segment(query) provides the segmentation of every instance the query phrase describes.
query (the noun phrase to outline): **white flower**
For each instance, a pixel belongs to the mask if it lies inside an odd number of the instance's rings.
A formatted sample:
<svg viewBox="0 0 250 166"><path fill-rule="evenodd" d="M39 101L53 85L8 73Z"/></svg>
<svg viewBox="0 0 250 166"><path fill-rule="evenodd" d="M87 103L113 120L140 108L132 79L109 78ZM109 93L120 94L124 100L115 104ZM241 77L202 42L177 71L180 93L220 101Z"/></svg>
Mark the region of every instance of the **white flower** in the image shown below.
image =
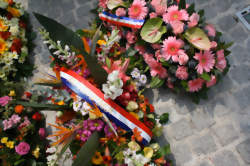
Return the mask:
<svg viewBox="0 0 250 166"><path fill-rule="evenodd" d="M129 166L135 166L132 159L130 158L125 158L124 160L125 164L127 164Z"/></svg>
<svg viewBox="0 0 250 166"><path fill-rule="evenodd" d="M133 68L135 69L131 72L131 76L136 79L139 79L140 77L140 72L137 68Z"/></svg>
<svg viewBox="0 0 250 166"><path fill-rule="evenodd" d="M108 75L108 81L113 82L114 82L118 79L119 73L119 71L115 70L113 72Z"/></svg>
<svg viewBox="0 0 250 166"><path fill-rule="evenodd" d="M89 111L91 108L87 102L83 102L82 105L81 109L80 110L80 111L82 115L83 116L87 115Z"/></svg>
<svg viewBox="0 0 250 166"><path fill-rule="evenodd" d="M147 81L147 79L146 74L145 76L144 74L140 76L140 83L141 83L145 85Z"/></svg>
<svg viewBox="0 0 250 166"><path fill-rule="evenodd" d="M47 149L46 152L47 153L55 153L57 149L55 147L51 147Z"/></svg>
<svg viewBox="0 0 250 166"><path fill-rule="evenodd" d="M12 35L17 36L19 32L19 28L18 25L14 25L16 26L11 26L9 31L10 31Z"/></svg>
<svg viewBox="0 0 250 166"><path fill-rule="evenodd" d="M80 111L80 110L82 106L82 102L78 101L74 101L76 102L73 102L73 110L76 112Z"/></svg>
<svg viewBox="0 0 250 166"><path fill-rule="evenodd" d="M0 8L5 9L7 8L8 4L7 2L1 1L0 4Z"/></svg>

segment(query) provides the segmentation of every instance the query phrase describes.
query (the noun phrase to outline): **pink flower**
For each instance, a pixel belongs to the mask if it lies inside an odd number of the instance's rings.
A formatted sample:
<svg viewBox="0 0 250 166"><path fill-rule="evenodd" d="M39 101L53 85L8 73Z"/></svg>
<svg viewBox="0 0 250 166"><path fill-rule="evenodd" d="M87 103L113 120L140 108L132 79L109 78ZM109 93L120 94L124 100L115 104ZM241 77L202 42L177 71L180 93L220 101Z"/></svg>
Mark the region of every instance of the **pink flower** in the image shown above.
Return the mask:
<svg viewBox="0 0 250 166"><path fill-rule="evenodd" d="M89 122L89 129L92 131L99 131L103 128L104 124L102 120L93 120Z"/></svg>
<svg viewBox="0 0 250 166"><path fill-rule="evenodd" d="M154 12L152 12L149 14L150 18L156 18L157 16L158 15Z"/></svg>
<svg viewBox="0 0 250 166"><path fill-rule="evenodd" d="M196 92L200 90L202 88L204 80L203 80L200 78L197 79L188 81L188 87L190 92Z"/></svg>
<svg viewBox="0 0 250 166"><path fill-rule="evenodd" d="M215 64L214 54L213 56L212 52L208 51L203 52L205 53L199 52L201 53L196 53L194 57L194 59L198 60L199 62L199 63L196 67L198 73L201 74L205 71L204 70L207 72L210 72L213 68Z"/></svg>
<svg viewBox="0 0 250 166"><path fill-rule="evenodd" d="M157 75L162 79L166 78L167 76L167 71L163 66L162 68L162 64L156 61L153 57L153 55L147 53L146 52L143 56L146 63L149 65L150 69L151 76L155 76Z"/></svg>
<svg viewBox="0 0 250 166"><path fill-rule="evenodd" d="M10 119L14 124L15 124L19 123L21 119L18 115L14 114L13 114Z"/></svg>
<svg viewBox="0 0 250 166"><path fill-rule="evenodd" d="M163 15L167 10L167 0L152 0L151 4L154 8L157 14L159 15Z"/></svg>
<svg viewBox="0 0 250 166"><path fill-rule="evenodd" d="M220 70L221 71L222 71L226 68L227 62L224 55L224 50L221 50L217 51L216 55L217 53L217 59L216 68Z"/></svg>
<svg viewBox="0 0 250 166"><path fill-rule="evenodd" d="M209 24L205 26L205 30L209 31L208 32L208 35L214 37L216 36L216 31L213 25L211 24Z"/></svg>
<svg viewBox="0 0 250 166"><path fill-rule="evenodd" d="M116 15L121 17L126 15L126 10L123 8L118 8L116 11Z"/></svg>
<svg viewBox="0 0 250 166"><path fill-rule="evenodd" d="M28 153L30 149L30 145L28 143L24 142L20 142L19 145L15 146L15 150L17 154L18 153L20 155L24 155L28 154Z"/></svg>
<svg viewBox="0 0 250 166"><path fill-rule="evenodd" d="M0 98L0 105L3 106L7 105L9 102L10 100L11 102L12 98L8 96L4 96Z"/></svg>
<svg viewBox="0 0 250 166"><path fill-rule="evenodd" d="M167 9L167 13L163 14L163 19L166 23L170 23L170 24L174 21L187 21L189 19L187 11L183 9L182 10L178 10L178 6L174 5L172 6L171 6Z"/></svg>
<svg viewBox="0 0 250 166"><path fill-rule="evenodd" d="M136 45L135 47L135 51L136 49L139 53L139 54L143 55L146 51L144 50L146 50L144 46L140 45Z"/></svg>
<svg viewBox="0 0 250 166"><path fill-rule="evenodd" d="M4 127L4 131L12 127L13 125L12 121L5 120L2 122Z"/></svg>
<svg viewBox="0 0 250 166"><path fill-rule="evenodd" d="M188 77L187 68L183 66L179 66L176 72L176 77L182 80L186 80Z"/></svg>
<svg viewBox="0 0 250 166"><path fill-rule="evenodd" d="M104 130L106 137L112 137L114 134L113 130L108 126L110 125L106 125L104 129ZM117 125L116 127L115 123L112 123L113 128L116 130L117 130Z"/></svg>
<svg viewBox="0 0 250 166"><path fill-rule="evenodd" d="M206 81L206 86L209 87L214 86L215 85L217 81L215 76L213 74L211 77L211 80L207 82Z"/></svg>
<svg viewBox="0 0 250 166"><path fill-rule="evenodd" d="M146 6L145 8L146 2L143 0L134 0L132 4L128 10L129 14L128 12L130 18L137 19L144 19L146 16L148 12L148 8Z"/></svg>
<svg viewBox="0 0 250 166"><path fill-rule="evenodd" d="M91 131L90 131L87 129L80 129L82 130L78 130L77 133L80 137L80 139L82 142L86 142L91 135L92 134Z"/></svg>
<svg viewBox="0 0 250 166"><path fill-rule="evenodd" d="M135 43L137 39L136 35L132 32L128 31L126 35L126 38L129 44L131 44Z"/></svg>
<svg viewBox="0 0 250 166"><path fill-rule="evenodd" d="M178 61L178 59L179 53L181 49L179 48L183 47L184 43L181 39L178 39L177 41L176 37L173 37L171 36L169 37L163 41L163 50L162 48L163 57L165 60L169 60L172 56L172 58L174 61Z"/></svg>
<svg viewBox="0 0 250 166"><path fill-rule="evenodd" d="M161 45L159 44L153 44L151 45L153 49L161 49Z"/></svg>
<svg viewBox="0 0 250 166"><path fill-rule="evenodd" d="M211 48L210 49L216 48L217 46L217 42L213 41L211 43Z"/></svg>
<svg viewBox="0 0 250 166"><path fill-rule="evenodd" d="M103 7L102 8L106 9L108 0L99 0L99 7Z"/></svg>
<svg viewBox="0 0 250 166"><path fill-rule="evenodd" d="M198 24L200 17L197 13L194 13L190 16L189 20L190 22L188 24L189 29L190 28L194 27Z"/></svg>
<svg viewBox="0 0 250 166"><path fill-rule="evenodd" d="M44 128L40 128L39 130L39 134L40 138L43 138L41 139L45 138L46 134L45 129Z"/></svg>
<svg viewBox="0 0 250 166"><path fill-rule="evenodd" d="M171 25L173 29L173 31L175 34L179 34L183 32L184 30L184 23L180 21L173 21L172 20Z"/></svg>
<svg viewBox="0 0 250 166"><path fill-rule="evenodd" d="M19 125L18 128L20 130L30 125L31 124L27 116L24 117L24 122Z"/></svg>
<svg viewBox="0 0 250 166"><path fill-rule="evenodd" d="M183 51L185 50L180 50L179 53L180 54L178 58L178 61L180 65L184 65L188 62L189 58L188 55Z"/></svg>

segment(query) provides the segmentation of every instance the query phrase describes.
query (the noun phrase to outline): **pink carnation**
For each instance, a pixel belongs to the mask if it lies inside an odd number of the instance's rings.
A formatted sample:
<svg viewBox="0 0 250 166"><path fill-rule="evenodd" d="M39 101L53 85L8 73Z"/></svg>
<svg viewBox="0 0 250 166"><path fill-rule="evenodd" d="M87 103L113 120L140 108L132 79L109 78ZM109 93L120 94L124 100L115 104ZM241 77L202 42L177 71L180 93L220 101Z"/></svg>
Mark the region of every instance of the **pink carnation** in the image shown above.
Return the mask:
<svg viewBox="0 0 250 166"><path fill-rule="evenodd" d="M9 102L10 100L11 102L12 98L8 96L4 96L0 98L0 105L3 106L7 105Z"/></svg>
<svg viewBox="0 0 250 166"><path fill-rule="evenodd" d="M131 44L135 43L137 38L136 39L136 35L132 32L130 32L128 31L126 35L126 38L129 44Z"/></svg>
<svg viewBox="0 0 250 166"><path fill-rule="evenodd" d="M194 57L194 59L198 60L199 62L199 63L196 67L198 73L201 74L205 71L208 72L210 72L213 68L215 64L214 54L213 56L212 52L208 51L203 52L205 53L199 52L201 53L196 53Z"/></svg>
<svg viewBox="0 0 250 166"><path fill-rule="evenodd" d="M184 43L181 39L178 39L177 41L176 37L173 37L171 36L169 37L163 41L163 46L162 50L163 54L163 58L166 60L169 60L172 56L172 60L177 62L178 61L178 57L181 50L180 48L183 47Z"/></svg>
<svg viewBox="0 0 250 166"><path fill-rule="evenodd" d="M24 142L20 142L19 145L15 146L15 150L17 154L18 153L20 155L24 155L28 154L30 149L30 145L28 143Z"/></svg>
<svg viewBox="0 0 250 166"><path fill-rule="evenodd" d="M180 50L179 53L178 61L180 65L184 65L188 62L189 58L188 55L183 51L185 50Z"/></svg>
<svg viewBox="0 0 250 166"><path fill-rule="evenodd" d="M183 9L181 10L178 9L178 6L174 5L172 6L171 6L167 9L167 13L163 14L163 19L166 23L170 23L171 25L171 22L176 21L187 21L189 19L187 11Z"/></svg>
<svg viewBox="0 0 250 166"><path fill-rule="evenodd" d="M146 6L145 8L146 2L143 0L134 0L132 4L128 10L129 14L128 12L130 18L137 19L144 19L146 16L148 12L148 8Z"/></svg>
<svg viewBox="0 0 250 166"><path fill-rule="evenodd" d="M106 9L108 0L99 0L99 7L103 7L102 8Z"/></svg>
<svg viewBox="0 0 250 166"><path fill-rule="evenodd" d="M159 15L163 15L167 10L167 0L152 0L151 4L154 8L157 14Z"/></svg>
<svg viewBox="0 0 250 166"><path fill-rule="evenodd" d="M211 77L211 80L207 82L206 81L206 86L209 87L214 86L215 85L217 81L215 76L213 74Z"/></svg>
<svg viewBox="0 0 250 166"><path fill-rule="evenodd" d="M227 63L224 55L224 50L221 50L217 51L216 55L217 53L217 59L216 68L217 68L222 71L226 68Z"/></svg>
<svg viewBox="0 0 250 166"><path fill-rule="evenodd" d="M173 29L173 31L175 34L179 34L183 32L184 30L184 23L180 21L173 21L172 20L171 25Z"/></svg>
<svg viewBox="0 0 250 166"><path fill-rule="evenodd" d="M179 66L176 72L176 77L182 80L186 80L188 77L187 68L183 66Z"/></svg>
<svg viewBox="0 0 250 166"><path fill-rule="evenodd" d="M217 46L217 42L213 41L211 43L211 48L210 49L216 48Z"/></svg>
<svg viewBox="0 0 250 166"><path fill-rule="evenodd" d="M188 26L190 28L194 27L198 24L200 17L197 13L193 13L189 19L190 23L189 21Z"/></svg>
<svg viewBox="0 0 250 166"><path fill-rule="evenodd" d="M209 24L205 26L205 28L208 32L208 35L214 37L216 36L216 31L213 25L211 24Z"/></svg>
<svg viewBox="0 0 250 166"><path fill-rule="evenodd" d="M188 81L188 87L190 92L196 92L200 90L202 88L204 80L203 80L200 78L197 79Z"/></svg>
<svg viewBox="0 0 250 166"><path fill-rule="evenodd" d="M127 15L126 14L126 10L123 8L118 8L116 11L116 15L120 17Z"/></svg>
<svg viewBox="0 0 250 166"><path fill-rule="evenodd" d="M146 63L149 65L150 69L151 76L157 76L157 75L162 79L167 77L167 71L163 66L162 68L162 64L156 61L153 57L153 55L147 53L146 52L143 56Z"/></svg>

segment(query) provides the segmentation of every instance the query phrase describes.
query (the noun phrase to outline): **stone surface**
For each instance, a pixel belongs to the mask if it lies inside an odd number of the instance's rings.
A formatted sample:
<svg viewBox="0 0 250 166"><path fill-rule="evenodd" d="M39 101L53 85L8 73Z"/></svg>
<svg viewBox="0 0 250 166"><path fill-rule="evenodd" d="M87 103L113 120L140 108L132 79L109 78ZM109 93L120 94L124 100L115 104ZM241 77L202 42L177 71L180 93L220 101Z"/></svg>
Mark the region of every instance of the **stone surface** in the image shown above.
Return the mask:
<svg viewBox="0 0 250 166"><path fill-rule="evenodd" d="M238 145L237 144L237 148L236 146L238 152L239 152L241 156L247 164L250 164L250 139L248 139Z"/></svg>
<svg viewBox="0 0 250 166"><path fill-rule="evenodd" d="M222 152L216 155L212 160L215 166L240 166L239 162L234 154L230 151L225 150L225 151Z"/></svg>
<svg viewBox="0 0 250 166"><path fill-rule="evenodd" d="M250 4L250 0L239 0L235 1L231 0L186 0L190 3L195 2L197 9L204 9L208 22L214 24L217 29L223 32L223 39L228 42L233 40L235 44L231 49L232 53L229 58L231 68L227 76L217 85L209 91L209 99L205 101L201 101L199 105L193 103L188 97L174 94L165 89L155 90L146 94L156 107L156 111L160 114L166 112L170 112L170 122L165 128L164 135L167 139L161 138L161 142L168 142L171 144L176 165L181 166L243 166L250 165L249 163L250 113L249 103L250 99L250 58L249 54L250 50L250 32L244 27L240 21L235 21L235 13ZM56 20L74 30L88 27L88 23L94 17L90 12L97 4L98 0L62 0L58 1L54 0L17 0L23 3L25 7L30 13L34 11L50 17ZM47 49L42 43L39 35L36 40L37 47L34 52L36 65L39 71L47 69L50 61ZM32 15L31 19L35 30L41 27ZM53 116L48 115L48 121L54 121ZM67 166L71 164L63 164Z"/></svg>
<svg viewBox="0 0 250 166"><path fill-rule="evenodd" d="M224 146L228 145L228 144L233 142L234 141L238 138L238 134L236 130L235 129L232 124L228 124L224 126L215 126L213 129L213 130L215 133L215 134L218 138L221 144Z"/></svg>

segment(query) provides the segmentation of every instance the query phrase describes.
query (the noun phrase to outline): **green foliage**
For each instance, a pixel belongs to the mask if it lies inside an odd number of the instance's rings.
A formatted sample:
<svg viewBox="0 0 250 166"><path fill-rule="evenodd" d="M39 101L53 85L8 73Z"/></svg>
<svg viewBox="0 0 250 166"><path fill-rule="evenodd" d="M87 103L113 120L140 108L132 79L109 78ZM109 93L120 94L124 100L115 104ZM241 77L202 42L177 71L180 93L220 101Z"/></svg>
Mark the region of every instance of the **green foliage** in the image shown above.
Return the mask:
<svg viewBox="0 0 250 166"><path fill-rule="evenodd" d="M179 5L179 9L186 9L186 0L180 0Z"/></svg>
<svg viewBox="0 0 250 166"><path fill-rule="evenodd" d="M158 121L162 124L166 124L169 120L169 113L165 113L160 116L160 121Z"/></svg>
<svg viewBox="0 0 250 166"><path fill-rule="evenodd" d="M165 81L161 79L157 76L158 77L153 77L150 84L151 88L157 88L161 87L164 83Z"/></svg>
<svg viewBox="0 0 250 166"><path fill-rule="evenodd" d="M209 74L207 73L203 73L201 76L201 78L205 80L206 81L210 81L211 79Z"/></svg>

